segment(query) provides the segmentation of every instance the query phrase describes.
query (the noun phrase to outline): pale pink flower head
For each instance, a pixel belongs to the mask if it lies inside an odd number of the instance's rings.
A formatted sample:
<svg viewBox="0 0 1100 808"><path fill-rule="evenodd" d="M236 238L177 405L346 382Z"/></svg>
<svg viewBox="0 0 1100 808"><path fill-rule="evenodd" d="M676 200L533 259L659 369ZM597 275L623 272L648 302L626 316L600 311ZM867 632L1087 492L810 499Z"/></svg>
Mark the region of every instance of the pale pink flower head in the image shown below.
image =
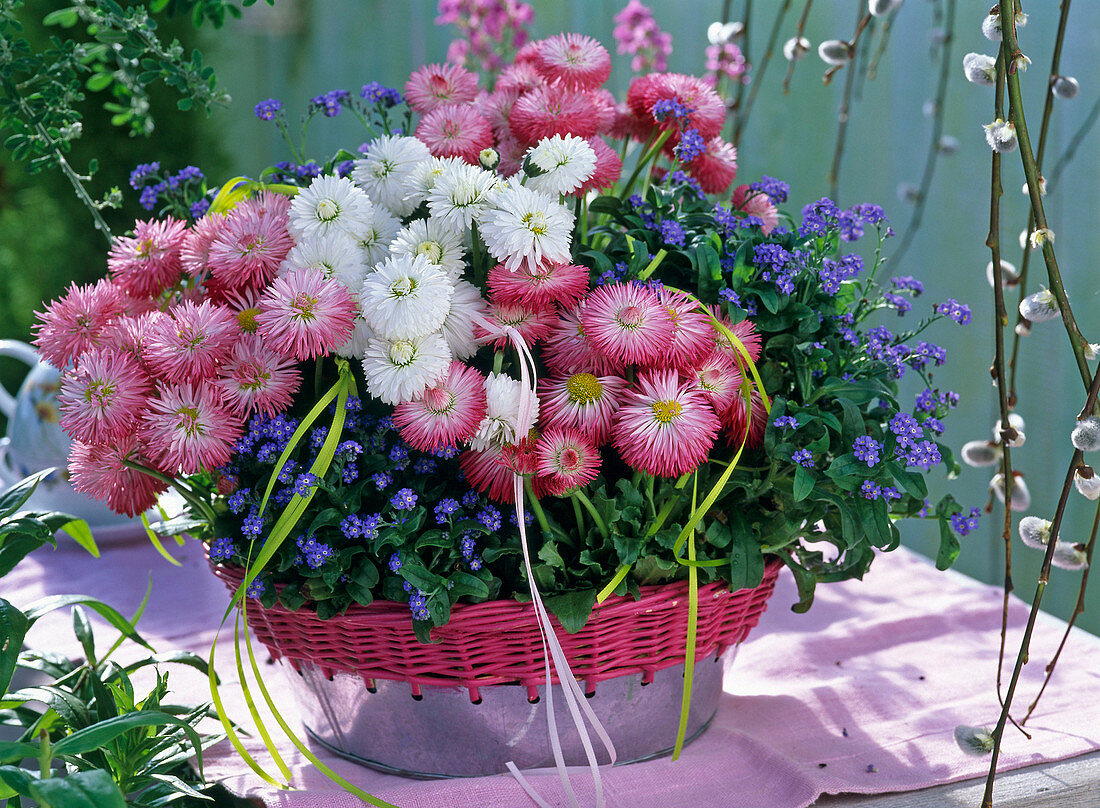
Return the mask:
<svg viewBox="0 0 1100 808"><path fill-rule="evenodd" d="M752 322L746 319L734 324L715 307L712 308L720 323L727 329L739 340L754 363L759 360L762 349L762 339ZM744 356L735 347L723 331L715 328L715 335L716 348L727 356L738 368L744 364Z"/></svg>
<svg viewBox="0 0 1100 808"><path fill-rule="evenodd" d="M520 143L529 146L543 139L558 135L574 135L585 139L598 134L599 118L592 114L592 103L587 93L568 90L561 85L537 88L519 98L513 105L510 123L512 133Z"/></svg>
<svg viewBox="0 0 1100 808"><path fill-rule="evenodd" d="M618 53L632 55L631 69L636 72L667 69L667 58L672 51L671 35L660 30L649 8L637 0L629 0L626 6L612 18L616 24L613 34L618 46Z"/></svg>
<svg viewBox="0 0 1100 808"><path fill-rule="evenodd" d="M145 358L157 378L175 382L213 378L222 362L227 359L240 332L234 313L227 307L205 301L200 304L187 301L172 307L169 318L157 318L152 323L145 344Z"/></svg>
<svg viewBox="0 0 1100 808"><path fill-rule="evenodd" d="M128 355L106 348L95 348L84 354L77 361L75 367L62 375L58 400L61 413L60 425L73 439L88 443L108 443L132 432L147 402L151 386L149 378L134 359Z"/></svg>
<svg viewBox="0 0 1100 808"><path fill-rule="evenodd" d="M596 164L593 174L579 188L572 192L572 196L581 197L586 196L591 190L603 190L611 187L620 179L622 171L622 161L617 151L610 146L602 137L591 137L587 141L596 155Z"/></svg>
<svg viewBox="0 0 1100 808"><path fill-rule="evenodd" d="M108 268L113 281L128 293L138 297L157 297L166 289L178 283L183 272L180 254L186 229L185 222L169 217L163 220L139 221L135 223L133 237L121 236L114 241L108 256Z"/></svg>
<svg viewBox="0 0 1100 808"><path fill-rule="evenodd" d="M430 112L444 105L471 102L477 97L478 88L476 75L463 67L455 64L429 64L421 67L411 74L405 86L405 96L408 106L415 111L422 114Z"/></svg>
<svg viewBox="0 0 1100 808"><path fill-rule="evenodd" d="M493 92L515 92L517 97L525 94L539 87L545 86L546 82L535 66L533 60L527 61L518 61L504 68L497 80ZM536 42L529 45L533 58Z"/></svg>
<svg viewBox="0 0 1100 808"><path fill-rule="evenodd" d="M675 100L690 111L686 117L678 118L670 115L657 125L661 128L695 128L706 142L719 135L724 125L726 109L724 104L713 88L700 78L679 73L658 73L653 76L646 86L643 98L644 109L651 115L657 102L664 100Z"/></svg>
<svg viewBox="0 0 1100 808"><path fill-rule="evenodd" d="M135 517L154 506L159 494L167 490L167 484L154 477L126 465L127 461L151 466L145 455L144 446L136 435L128 434L108 444L97 444L74 441L70 448L69 465L74 489L94 499L105 502L115 512Z"/></svg>
<svg viewBox="0 0 1100 808"><path fill-rule="evenodd" d="M751 189L749 185L739 185L732 193L731 203L734 209L743 211L747 215L754 216L760 219L763 223L761 230L765 235L770 234L778 224L778 211L776 207L765 193Z"/></svg>
<svg viewBox="0 0 1100 808"><path fill-rule="evenodd" d="M126 297L119 288L104 278L94 285L78 286L72 283L63 296L51 302L43 312L36 312L35 337L33 341L40 355L57 368L63 368L84 352L103 343L105 331L111 323L125 312Z"/></svg>
<svg viewBox="0 0 1100 808"><path fill-rule="evenodd" d="M488 284L493 301L526 305L545 306L556 303L570 309L577 305L588 289L589 269L571 264L539 264L534 272L522 271L510 271L502 265L495 266L488 274Z"/></svg>
<svg viewBox="0 0 1100 808"><path fill-rule="evenodd" d="M301 360L319 356L346 343L354 328L358 307L351 293L339 282L307 269L298 269L274 280L261 297L259 304L261 311L256 317L258 332L281 354Z"/></svg>
<svg viewBox="0 0 1100 808"><path fill-rule="evenodd" d="M577 430L591 439L596 446L603 445L610 436L613 415L618 408L628 384L625 379L617 376L599 376L586 372L569 374L556 374L539 380L540 420L545 428L564 427Z"/></svg>
<svg viewBox="0 0 1100 808"><path fill-rule="evenodd" d="M452 361L447 376L413 400L399 404L394 408L393 419L406 443L418 450L428 452L447 446L454 446L466 441L473 436L486 414L486 396L483 377L477 370L457 361Z"/></svg>
<svg viewBox="0 0 1100 808"><path fill-rule="evenodd" d="M540 436L536 443L537 473L549 494L560 495L591 482L599 473L601 459L596 447L588 437L576 430L566 427L551 427Z"/></svg>
<svg viewBox="0 0 1100 808"><path fill-rule="evenodd" d="M510 329L518 332L529 348L549 334L557 319L557 311L553 304L534 304L495 302L490 301L488 317L489 328L478 325L476 331L479 342L492 344L496 348L506 348L511 345Z"/></svg>
<svg viewBox="0 0 1100 808"><path fill-rule="evenodd" d="M201 277L207 273L209 252L212 244L225 227L227 219L223 214L208 214L199 219L185 234L180 251L181 263L185 272L192 277Z"/></svg>
<svg viewBox="0 0 1100 808"><path fill-rule="evenodd" d="M142 436L146 442L151 457L166 471L187 475L216 468L228 462L236 442L243 431L243 422L221 403L222 391L210 383L203 381L193 384L189 381L179 385L160 386L157 396L149 400L144 419Z"/></svg>
<svg viewBox="0 0 1100 808"><path fill-rule="evenodd" d="M595 350L587 339L581 320L581 307L562 312L543 343L541 354L544 361L552 371L567 374L587 372L599 375L617 372L623 368L624 363L615 361Z"/></svg>
<svg viewBox="0 0 1100 808"><path fill-rule="evenodd" d="M737 162L737 152L736 148L718 136L709 140L704 151L686 165L687 172L700 183L702 190L709 194L719 194L725 192L736 176Z"/></svg>
<svg viewBox="0 0 1100 808"><path fill-rule="evenodd" d="M458 157L471 164L476 165L481 151L494 145L494 135L490 123L472 105L460 104L448 104L434 109L422 118L416 129L415 137L426 145L433 156L441 158Z"/></svg>
<svg viewBox="0 0 1100 808"><path fill-rule="evenodd" d="M691 367L711 353L715 346L714 330L709 316L700 305L683 292L663 288L658 292L661 303L666 309L673 323L673 334L671 348L659 361L682 370Z"/></svg>
<svg viewBox="0 0 1100 808"><path fill-rule="evenodd" d="M639 375L635 389L627 392L623 403L615 414L611 440L624 461L633 468L656 476L678 477L695 469L705 461L719 431L719 419L705 395L688 384L681 383L675 370L657 370Z"/></svg>
<svg viewBox="0 0 1100 808"><path fill-rule="evenodd" d="M158 320L171 320L170 315L157 309L137 316L126 315L112 322L104 332L104 345L116 352L128 355L140 364L148 373L152 372L146 360L150 334Z"/></svg>
<svg viewBox="0 0 1100 808"><path fill-rule="evenodd" d="M502 447L492 446L484 450L466 450L460 455L459 462L466 479L472 487L483 493L492 500L503 503L511 503L515 501L513 484L514 473L502 460Z"/></svg>
<svg viewBox="0 0 1100 808"><path fill-rule="evenodd" d="M212 241L208 251L207 263L214 277L225 290L242 290L262 287L276 276L280 266L295 243L288 230L286 213L273 209L259 209L255 206L242 203L227 217L224 225Z"/></svg>
<svg viewBox="0 0 1100 808"><path fill-rule="evenodd" d="M706 358L685 373L692 383L693 387L704 394L717 413L725 413L733 403L734 398L742 395L743 376L730 358L722 352L715 350Z"/></svg>
<svg viewBox="0 0 1100 808"><path fill-rule="evenodd" d="M747 447L752 448L762 444L768 418L760 393L754 386L751 391L748 403L741 392L734 396L728 408L721 413L721 421L727 440L735 446L739 446L744 438ZM749 418L748 434L746 439L746 418Z"/></svg>
<svg viewBox="0 0 1100 808"><path fill-rule="evenodd" d="M293 402L293 397L301 385L302 377L296 363L287 357L272 350L258 334L243 334L235 343L229 356L220 369L219 376L213 383L222 391L224 401L233 412L245 420L251 413L258 412L273 416L288 409Z"/></svg>
<svg viewBox="0 0 1100 808"><path fill-rule="evenodd" d="M655 364L671 350L675 327L666 307L662 303L657 293L641 283L601 285L590 293L582 310L581 319L585 337L595 350L618 363L648 365Z"/></svg>
<svg viewBox="0 0 1100 808"><path fill-rule="evenodd" d="M556 82L572 90L591 90L601 87L609 77L611 70L611 61L609 53L596 39L577 33L562 33L536 43L532 63L543 78L550 82Z"/></svg>

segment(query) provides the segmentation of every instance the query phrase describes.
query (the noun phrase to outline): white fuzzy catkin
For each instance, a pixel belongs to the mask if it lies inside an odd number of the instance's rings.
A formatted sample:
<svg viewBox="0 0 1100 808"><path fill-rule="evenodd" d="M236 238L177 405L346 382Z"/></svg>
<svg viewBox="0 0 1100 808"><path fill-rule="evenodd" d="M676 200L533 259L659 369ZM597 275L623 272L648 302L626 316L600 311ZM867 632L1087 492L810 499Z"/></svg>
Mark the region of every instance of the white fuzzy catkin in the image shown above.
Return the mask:
<svg viewBox="0 0 1100 808"><path fill-rule="evenodd" d="M834 66L844 65L852 58L850 43L837 39L823 41L818 48L818 54L821 59L828 64Z"/></svg>
<svg viewBox="0 0 1100 808"><path fill-rule="evenodd" d="M1015 265L1003 259L1000 260L1001 272L1002 286L1007 287L1012 287L1018 284L1020 275L1019 271ZM992 289L995 285L995 281L993 269L993 261L988 261L986 269L987 281Z"/></svg>
<svg viewBox="0 0 1100 808"><path fill-rule="evenodd" d="M782 49L784 58L790 61L797 61L804 57L811 47L811 42L804 37L792 37L785 42Z"/></svg>
<svg viewBox="0 0 1100 808"><path fill-rule="evenodd" d="M1100 477L1089 470L1090 476L1083 476L1081 468L1078 468L1074 477L1074 485L1077 491L1083 496L1090 500L1094 501L1100 498Z"/></svg>
<svg viewBox="0 0 1100 808"><path fill-rule="evenodd" d="M1059 99L1068 100L1075 98L1079 91L1079 83L1075 78L1068 76L1057 76L1052 79L1052 94Z"/></svg>
<svg viewBox="0 0 1100 808"><path fill-rule="evenodd" d="M1008 446L1014 448L1020 447L1025 443L1026 437L1024 431L1026 426L1023 417L1017 413L1013 412L1008 415L1009 424L1017 433L1017 437L1007 442ZM1002 422L998 418L992 430L993 438L994 442L1000 443L1002 438Z"/></svg>
<svg viewBox="0 0 1100 808"><path fill-rule="evenodd" d="M1058 541L1056 544L1052 559L1053 566L1063 569L1073 571L1082 569L1088 565L1087 555L1084 544Z"/></svg>
<svg viewBox="0 0 1100 808"><path fill-rule="evenodd" d="M1018 532L1021 540L1026 546L1036 549L1040 549L1046 546L1050 539L1052 523L1048 520L1033 516L1027 516L1022 518L1018 526Z"/></svg>
<svg viewBox="0 0 1100 808"><path fill-rule="evenodd" d="M883 17L901 5L904 0L868 0L868 11L871 16L876 17Z"/></svg>
<svg viewBox="0 0 1100 808"><path fill-rule="evenodd" d="M1026 297L1020 302L1019 309L1020 315L1032 323L1039 323L1048 321L1060 317L1057 301L1051 291L1044 289Z"/></svg>
<svg viewBox="0 0 1100 808"><path fill-rule="evenodd" d="M999 462L1002 452L998 445L989 441L976 440L965 443L960 452L962 460L968 465L974 467L985 467L992 466Z"/></svg>
<svg viewBox="0 0 1100 808"><path fill-rule="evenodd" d="M1071 433L1071 441L1075 448L1085 451L1094 451L1100 448L1100 417L1093 415L1082 420L1078 420L1075 427Z"/></svg>
<svg viewBox="0 0 1100 808"><path fill-rule="evenodd" d="M1031 501L1030 491L1022 476L1014 476L1013 485L1011 510L1016 512L1025 511L1030 507ZM990 487L1000 502L1004 503L1006 498L1003 473L998 473L990 480Z"/></svg>

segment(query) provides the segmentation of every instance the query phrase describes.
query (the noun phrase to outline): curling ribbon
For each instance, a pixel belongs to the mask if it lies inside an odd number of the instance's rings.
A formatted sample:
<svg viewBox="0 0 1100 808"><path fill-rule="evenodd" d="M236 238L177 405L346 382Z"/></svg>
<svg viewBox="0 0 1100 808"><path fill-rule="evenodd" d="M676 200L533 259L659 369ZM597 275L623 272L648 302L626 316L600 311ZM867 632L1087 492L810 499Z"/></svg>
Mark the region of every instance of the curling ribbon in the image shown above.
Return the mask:
<svg viewBox="0 0 1100 808"><path fill-rule="evenodd" d="M616 762L617 754L609 735L593 711L571 671L564 651L557 637L537 587L530 559L523 501L523 476L513 473L514 498L523 556L543 649L546 685L545 689L549 735L557 771L571 808L580 808L565 763L555 715L551 677L551 658L558 676L567 705L585 751L594 784L597 808L605 806L600 768L585 721L586 717L610 757L610 766ZM516 440L528 434L534 423L536 373L533 357L521 334L511 326L502 329L519 354L521 385L516 428ZM514 762L508 760L506 767L533 801L541 808L553 808L536 793ZM500 333L499 325L479 317L474 321L489 333Z"/></svg>

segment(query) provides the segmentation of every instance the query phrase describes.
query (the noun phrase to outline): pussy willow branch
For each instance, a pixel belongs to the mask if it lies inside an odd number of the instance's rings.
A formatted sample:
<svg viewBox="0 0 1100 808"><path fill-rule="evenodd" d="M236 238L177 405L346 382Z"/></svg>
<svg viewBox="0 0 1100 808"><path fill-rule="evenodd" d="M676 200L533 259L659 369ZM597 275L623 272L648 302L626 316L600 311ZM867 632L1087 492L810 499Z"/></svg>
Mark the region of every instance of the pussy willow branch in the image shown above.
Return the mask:
<svg viewBox="0 0 1100 808"><path fill-rule="evenodd" d="M1086 548L1086 563L1083 571L1076 603L1072 614L1067 623L1066 629L1057 649L1051 660L1046 666L1044 682L1020 723L1025 724L1037 706L1051 679L1055 667L1059 659L1078 616L1084 612L1084 600L1097 534L1100 527L1100 503L1098 503Z"/></svg>
<svg viewBox="0 0 1100 808"><path fill-rule="evenodd" d="M992 808L992 793L1003 733L1009 717L1012 701L1022 668L1028 659L1030 642L1045 589L1048 583L1059 532L1076 471L1082 460L1083 452L1079 449L1075 449L1067 470L1050 530L1050 534L1025 630L997 725L992 733L993 749L981 808ZM1100 367L1090 381L1087 398L1081 412L1091 412L1096 405L1097 395L1100 390ZM1007 61L1012 48L1006 48L1005 52ZM1005 4L1011 4L1011 0L1002 0L1002 10Z"/></svg>
<svg viewBox="0 0 1100 808"><path fill-rule="evenodd" d="M1049 80L1047 86L1037 151L1035 157L1037 175L1041 177L1049 124L1052 117L1054 102L1053 86L1054 78L1059 75L1062 46L1064 41L1071 0L1062 0L1059 21L1052 56ZM1015 332L1010 365L1009 397L1014 406L1016 399L1016 369L1021 336ZM1019 277L1019 299L1021 303L1027 292L1027 281L1030 258L1029 244L1025 243L1022 249ZM1029 210L1026 233L1031 234L1036 220L1034 210ZM1017 314L1017 324L1021 324L1023 320L1022 315Z"/></svg>
<svg viewBox="0 0 1100 808"><path fill-rule="evenodd" d="M869 13L865 13L857 17L857 23L855 31L851 39L847 42L850 58L849 62L831 67L826 71L823 77L823 83L827 85L831 82L832 77L840 70L847 66L851 66L855 60L856 49L863 32L872 18Z"/></svg>
<svg viewBox="0 0 1100 808"><path fill-rule="evenodd" d="M878 46L874 54L868 63L866 71L867 79L874 80L877 74L877 68L880 60L885 54L889 40L889 36L892 29L893 22L901 6L893 8L883 20L879 27L880 33Z"/></svg>
<svg viewBox="0 0 1100 808"><path fill-rule="evenodd" d="M846 139L847 127L850 116L851 101L854 84L854 79L857 74L856 65L857 53L855 49L856 42L870 18L870 14L865 14L858 19L856 33L849 46L852 58L847 64L848 71L846 76L842 99L837 115L837 137L833 160L828 176L830 187L830 198L835 202L839 201L838 187L839 171ZM826 84L831 76L831 71L826 73Z"/></svg>
<svg viewBox="0 0 1100 808"><path fill-rule="evenodd" d="M777 14L769 36L764 54L758 65L753 66L752 81L744 107L740 108L740 89L737 104L737 111L732 138L732 142L735 147L739 146L741 137L746 123L760 88L765 71L773 56L781 27L782 23L789 8L791 0L784 0ZM746 16L745 41L747 46L747 14Z"/></svg>
<svg viewBox="0 0 1100 808"><path fill-rule="evenodd" d="M952 48L954 36L955 16L955 0L946 0L940 71L934 103L934 111L931 140L920 185L910 221L904 232L893 257L896 266L901 266L903 257L907 252L919 228L934 175L936 165L940 152L940 141L942 137L944 125L944 112L948 81L952 71L955 67L952 61Z"/></svg>
<svg viewBox="0 0 1100 808"><path fill-rule="evenodd" d="M749 36L752 11L752 0L745 0L741 31L742 53L745 63L749 65L749 53L750 45ZM731 109L735 114L740 112L745 90L745 81L739 81L736 89L736 93L731 105ZM723 24L728 23L730 16L729 12L730 0L725 0L721 17Z"/></svg>
<svg viewBox="0 0 1100 808"><path fill-rule="evenodd" d="M797 44L801 41L812 3L812 0L806 0L806 2L799 20L794 37ZM782 83L782 88L785 95L789 92L790 81L793 75L796 62L801 59L789 59L787 71Z"/></svg>
<svg viewBox="0 0 1100 808"><path fill-rule="evenodd" d="M1000 0L1002 19L1002 47L1006 62L1010 117L1015 127L1036 228L1047 229L1048 225L1040 192L1039 171L1031 145L1022 101L1019 78L1014 66L1015 60L1023 55L1017 41L1011 0ZM1087 388L1090 377L1084 353L1086 342L1075 320L1059 270L1053 245L1048 238L1041 247L1046 266L1050 289L1057 301L1083 383Z"/></svg>
<svg viewBox="0 0 1100 808"><path fill-rule="evenodd" d="M1065 167L1075 156L1077 150L1100 116L1100 97L1094 103L1081 126L1075 131L1063 152L1059 157L1051 171L1049 183L1056 188Z"/></svg>

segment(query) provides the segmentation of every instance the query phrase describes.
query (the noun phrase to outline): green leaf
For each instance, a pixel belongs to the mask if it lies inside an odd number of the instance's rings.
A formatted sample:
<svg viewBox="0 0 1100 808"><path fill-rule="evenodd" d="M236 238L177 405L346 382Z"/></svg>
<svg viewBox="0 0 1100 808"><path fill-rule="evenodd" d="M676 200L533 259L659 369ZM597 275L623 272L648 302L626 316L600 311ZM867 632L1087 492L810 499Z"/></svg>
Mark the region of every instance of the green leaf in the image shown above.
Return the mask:
<svg viewBox="0 0 1100 808"><path fill-rule="evenodd" d="M141 710L112 717L77 731L54 744L51 748L55 755L81 755L100 748L133 729L144 727L155 727L167 725L177 726L186 734L197 757L200 769L202 764L202 740L195 730L184 720L160 710Z"/></svg>
<svg viewBox="0 0 1100 808"><path fill-rule="evenodd" d="M751 531L736 531L730 547L730 591L736 591L752 588L760 584L763 578L765 567L765 562L760 545Z"/></svg>
<svg viewBox="0 0 1100 808"><path fill-rule="evenodd" d="M97 72L87 79L85 86L91 92L96 92L104 90L111 86L114 81L114 74L110 72Z"/></svg>
<svg viewBox="0 0 1100 808"><path fill-rule="evenodd" d="M100 554L93 535L87 522L82 519L73 519L60 527L59 530L67 535L71 538L79 545L89 552L93 557L99 558Z"/></svg>
<svg viewBox="0 0 1100 808"><path fill-rule="evenodd" d="M433 593L445 587L445 579L419 565L406 563L399 568L399 574L414 587L426 593Z"/></svg>
<svg viewBox="0 0 1100 808"><path fill-rule="evenodd" d="M945 570L951 567L959 555L961 548L959 540L950 526L948 517L942 515L939 519L940 527L940 543L935 566L940 570Z"/></svg>
<svg viewBox="0 0 1100 808"><path fill-rule="evenodd" d="M6 535L1 535L7 531L0 532L0 541L4 541L0 546L0 579L4 576L29 554L43 545L52 542L52 535L43 529L41 536L36 536L16 533L15 539L8 539Z"/></svg>
<svg viewBox="0 0 1100 808"><path fill-rule="evenodd" d="M548 565L560 569L565 569L567 565L557 550L556 543L552 541L547 541L538 550L537 557Z"/></svg>
<svg viewBox="0 0 1100 808"><path fill-rule="evenodd" d="M793 488L793 498L796 502L804 500L814 490L815 480L808 469L800 465L796 467Z"/></svg>
<svg viewBox="0 0 1100 808"><path fill-rule="evenodd" d="M490 595L488 585L479 578L464 571L456 571L450 575L450 580L453 585L451 592L453 597L464 595L482 600L488 600Z"/></svg>
<svg viewBox="0 0 1100 808"><path fill-rule="evenodd" d="M97 599L81 595L58 595L44 598L37 601L28 606L25 613L28 620L32 623L45 614L54 610L77 604L83 604L89 606L107 620L112 626L123 634L129 639L149 649L154 650L136 631L133 625L122 615L116 610Z"/></svg>
<svg viewBox="0 0 1100 808"><path fill-rule="evenodd" d="M187 111L191 109L193 104L192 99L188 98L182 98L177 101L177 108L182 111Z"/></svg>
<svg viewBox="0 0 1100 808"><path fill-rule="evenodd" d="M3 789L0 789L0 798L14 794L19 794L25 796L30 796L30 785L36 781L24 769L14 766L6 765L0 767L0 779L10 791L8 795L3 794Z"/></svg>
<svg viewBox="0 0 1100 808"><path fill-rule="evenodd" d="M48 13L42 20L42 24L46 26L51 26L55 25L64 28L70 28L76 25L80 19L76 9L72 7L68 7Z"/></svg>
<svg viewBox="0 0 1100 808"><path fill-rule="evenodd" d="M791 607L795 613L805 613L813 603L816 579L813 573L803 567L789 554L784 553L779 556L785 564L793 573L800 598L798 602Z"/></svg>
<svg viewBox="0 0 1100 808"><path fill-rule="evenodd" d="M23 640L31 624L22 611L4 599L0 597L0 694L6 693L17 665L19 655L22 649Z"/></svg>
<svg viewBox="0 0 1100 808"><path fill-rule="evenodd" d="M26 502L31 496L39 483L53 473L56 469L51 467L28 476L15 485L8 488L0 494L0 519L15 514Z"/></svg>
<svg viewBox="0 0 1100 808"><path fill-rule="evenodd" d="M906 492L910 496L918 500L923 500L927 495L927 484L923 475L916 472L908 472L898 463L894 461L886 462L886 468Z"/></svg>
<svg viewBox="0 0 1100 808"><path fill-rule="evenodd" d="M565 630L569 633L577 633L582 629L590 616L594 605L597 592L595 588L591 588L555 596L545 599L544 603L547 609L556 616Z"/></svg>
<svg viewBox="0 0 1100 808"><path fill-rule="evenodd" d="M86 659L93 667L96 663L94 635L86 613L80 605L74 605L71 611L74 633L81 645Z"/></svg>
<svg viewBox="0 0 1100 808"><path fill-rule="evenodd" d="M116 783L106 771L98 769L88 771L78 772L63 778L53 777L32 782L29 787L30 796L36 800L45 808L126 808L126 799Z"/></svg>
<svg viewBox="0 0 1100 808"><path fill-rule="evenodd" d="M843 420L842 439L846 445L851 446L857 438L865 434L864 421L863 415L852 401L843 397L837 397L836 402L841 406L843 413Z"/></svg>

